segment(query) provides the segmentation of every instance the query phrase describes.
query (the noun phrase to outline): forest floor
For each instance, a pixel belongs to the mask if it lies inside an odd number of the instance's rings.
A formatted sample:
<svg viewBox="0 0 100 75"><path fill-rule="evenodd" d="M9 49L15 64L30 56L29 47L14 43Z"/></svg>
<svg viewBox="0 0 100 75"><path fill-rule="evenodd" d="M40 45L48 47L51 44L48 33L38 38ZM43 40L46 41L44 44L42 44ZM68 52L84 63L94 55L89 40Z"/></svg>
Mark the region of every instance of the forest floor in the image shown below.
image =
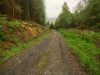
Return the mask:
<svg viewBox="0 0 100 75"><path fill-rule="evenodd" d="M83 70L83 69L80 65L77 59L76 60L76 55L70 51L63 40L61 35L60 33L56 31L52 31L52 32L49 36L42 40L37 43L29 48L23 51L17 55L13 57L9 60L0 66L0 75L86 75L86 74Z"/></svg>

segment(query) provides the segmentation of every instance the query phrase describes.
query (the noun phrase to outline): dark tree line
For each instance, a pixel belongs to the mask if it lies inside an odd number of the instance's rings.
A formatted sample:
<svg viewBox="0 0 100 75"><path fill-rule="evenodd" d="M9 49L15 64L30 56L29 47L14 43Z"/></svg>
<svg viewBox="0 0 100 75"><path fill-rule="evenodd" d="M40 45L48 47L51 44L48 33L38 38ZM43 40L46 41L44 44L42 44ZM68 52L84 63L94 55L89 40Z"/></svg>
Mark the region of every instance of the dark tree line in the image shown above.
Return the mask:
<svg viewBox="0 0 100 75"><path fill-rule="evenodd" d="M74 6L74 13L71 13L67 5L67 3L64 3L63 7L62 5L62 11L56 20L55 24L57 28L58 27L83 27L87 28L85 27L90 28L95 28L93 29L99 28L100 30L100 1L98 0L80 0L80 1L76 6L75 8Z"/></svg>
<svg viewBox="0 0 100 75"><path fill-rule="evenodd" d="M45 13L45 7L44 0L0 0L0 14L3 15L7 15L8 18L13 19L18 19L28 21L34 21L40 24L44 25L45 23L45 16L46 18Z"/></svg>

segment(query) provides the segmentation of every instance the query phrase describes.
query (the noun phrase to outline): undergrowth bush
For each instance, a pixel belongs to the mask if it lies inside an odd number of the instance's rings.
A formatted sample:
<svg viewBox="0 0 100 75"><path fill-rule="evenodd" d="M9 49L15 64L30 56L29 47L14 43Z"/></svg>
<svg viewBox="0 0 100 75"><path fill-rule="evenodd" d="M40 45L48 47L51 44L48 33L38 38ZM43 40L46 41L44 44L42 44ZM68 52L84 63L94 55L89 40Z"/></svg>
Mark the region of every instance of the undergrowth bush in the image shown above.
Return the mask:
<svg viewBox="0 0 100 75"><path fill-rule="evenodd" d="M22 27L22 23L17 21L11 21L13 22L9 22L8 27L11 28L21 28Z"/></svg>
<svg viewBox="0 0 100 75"><path fill-rule="evenodd" d="M2 32L0 32L0 40L2 41L6 41L7 40L7 36Z"/></svg>
<svg viewBox="0 0 100 75"><path fill-rule="evenodd" d="M0 17L0 24L6 24L7 22L6 17Z"/></svg>
<svg viewBox="0 0 100 75"><path fill-rule="evenodd" d="M98 29L99 28L100 30L100 22L98 23L94 26L93 27L94 29Z"/></svg>
<svg viewBox="0 0 100 75"><path fill-rule="evenodd" d="M65 37L66 37L66 34L62 35Z"/></svg>

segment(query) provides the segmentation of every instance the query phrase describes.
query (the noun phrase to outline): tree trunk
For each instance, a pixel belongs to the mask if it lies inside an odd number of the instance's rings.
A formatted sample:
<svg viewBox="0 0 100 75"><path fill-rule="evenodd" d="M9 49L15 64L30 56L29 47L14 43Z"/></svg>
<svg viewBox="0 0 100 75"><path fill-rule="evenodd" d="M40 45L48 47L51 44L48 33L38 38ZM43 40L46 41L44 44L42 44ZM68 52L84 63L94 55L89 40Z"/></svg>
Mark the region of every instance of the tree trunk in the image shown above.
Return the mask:
<svg viewBox="0 0 100 75"><path fill-rule="evenodd" d="M18 19L20 19L20 12L18 12ZM19 0L18 1L18 5L20 5L20 4Z"/></svg>
<svg viewBox="0 0 100 75"><path fill-rule="evenodd" d="M34 23L35 21L35 7L34 9Z"/></svg>
<svg viewBox="0 0 100 75"><path fill-rule="evenodd" d="M13 9L12 13L12 17L14 20L14 0L13 0L13 4L12 11Z"/></svg>
<svg viewBox="0 0 100 75"><path fill-rule="evenodd" d="M30 15L29 8L29 0L27 0L28 4L27 6L28 10L27 13L28 19L27 17L28 21L30 20L29 13Z"/></svg>

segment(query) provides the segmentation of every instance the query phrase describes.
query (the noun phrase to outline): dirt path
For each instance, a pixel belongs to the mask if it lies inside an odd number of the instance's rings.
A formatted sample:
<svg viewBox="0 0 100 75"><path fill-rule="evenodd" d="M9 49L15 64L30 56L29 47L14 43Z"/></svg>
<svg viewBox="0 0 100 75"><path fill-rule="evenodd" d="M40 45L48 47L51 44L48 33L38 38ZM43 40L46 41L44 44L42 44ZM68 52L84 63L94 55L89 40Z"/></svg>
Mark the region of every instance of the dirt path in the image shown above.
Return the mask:
<svg viewBox="0 0 100 75"><path fill-rule="evenodd" d="M24 51L12 58L8 61L2 65L0 67L0 75L86 75L85 72L82 71L82 69L76 60L73 53L70 52L64 42L61 36L58 32L54 31L50 34L50 35L43 40L32 46L28 49Z"/></svg>

